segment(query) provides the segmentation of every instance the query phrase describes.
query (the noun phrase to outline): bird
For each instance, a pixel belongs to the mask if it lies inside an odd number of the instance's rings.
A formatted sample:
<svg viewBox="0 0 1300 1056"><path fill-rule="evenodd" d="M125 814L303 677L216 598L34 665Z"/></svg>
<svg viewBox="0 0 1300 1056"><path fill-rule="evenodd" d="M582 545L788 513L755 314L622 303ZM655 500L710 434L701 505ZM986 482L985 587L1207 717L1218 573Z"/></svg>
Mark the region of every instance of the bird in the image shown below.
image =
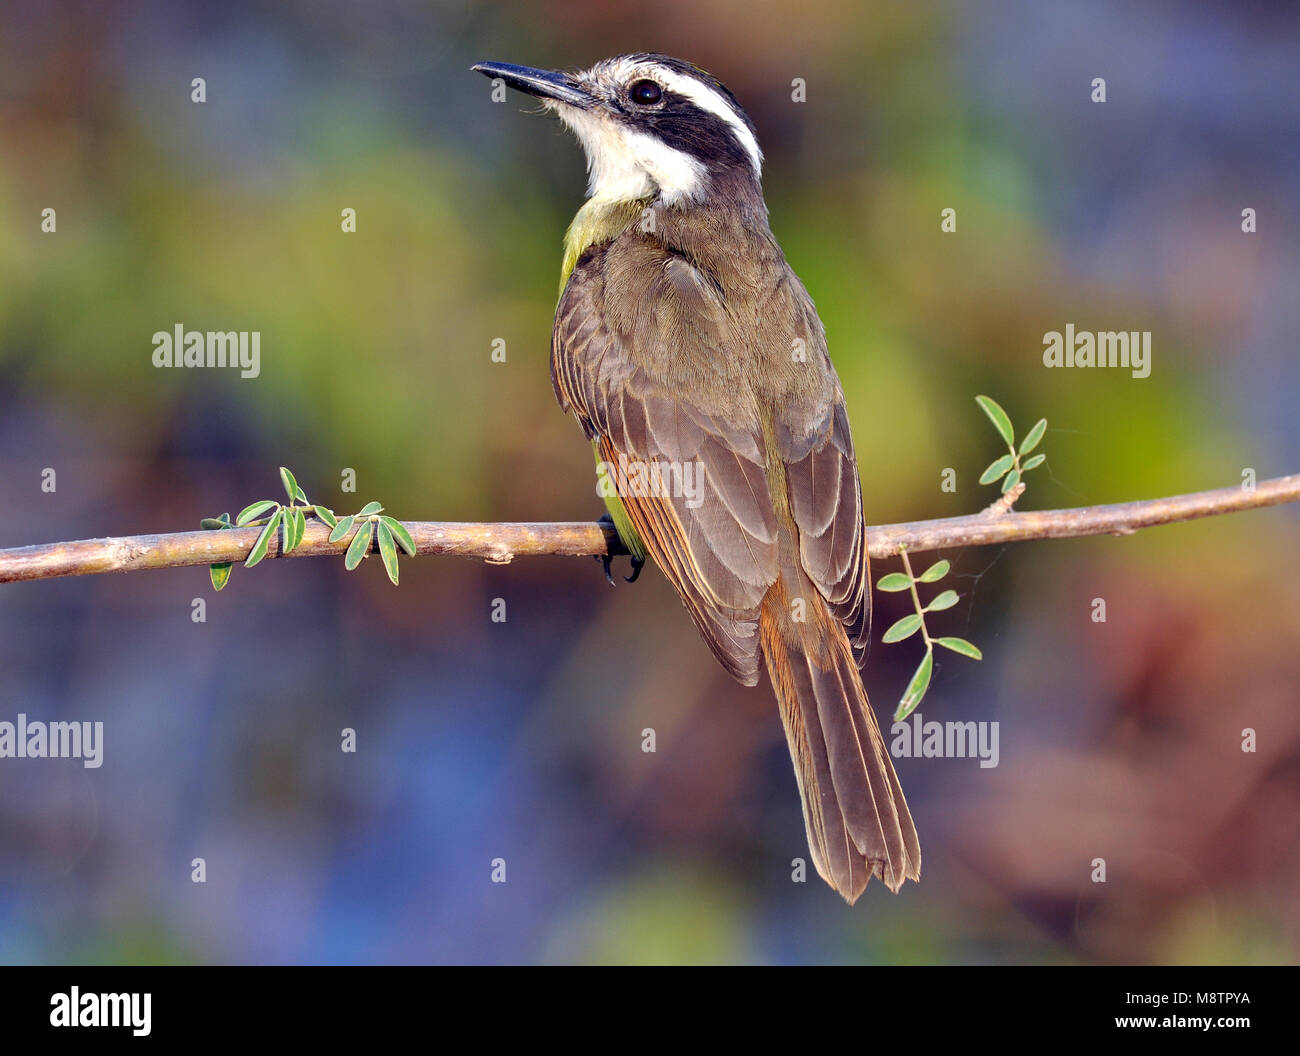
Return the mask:
<svg viewBox="0 0 1300 1056"><path fill-rule="evenodd" d="M739 683L754 687L764 666L774 690L798 785L811 858L819 876L852 905L874 875L894 892L921 875L918 835L861 677L870 633L870 572L860 480L843 390L829 356L824 325L772 233L761 184L763 160L754 124L731 91L707 71L677 58L646 52L611 57L583 70L557 71L497 62L480 62L471 69L537 100L575 134L587 156L588 194L566 233L551 348L551 377L559 406L576 417L596 452L598 488L636 574L648 558L666 575L716 659ZM692 466L700 470L693 490L682 485Z"/></svg>

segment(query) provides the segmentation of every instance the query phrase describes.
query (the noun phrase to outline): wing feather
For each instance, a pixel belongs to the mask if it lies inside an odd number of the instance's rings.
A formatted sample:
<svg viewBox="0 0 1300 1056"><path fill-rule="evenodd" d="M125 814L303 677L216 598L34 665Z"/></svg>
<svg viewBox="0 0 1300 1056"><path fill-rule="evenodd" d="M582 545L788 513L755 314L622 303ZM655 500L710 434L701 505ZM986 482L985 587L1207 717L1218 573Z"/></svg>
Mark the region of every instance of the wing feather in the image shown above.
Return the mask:
<svg viewBox="0 0 1300 1056"><path fill-rule="evenodd" d="M801 567L846 629L859 666L864 660L870 632L870 579L860 482L843 393L833 371L827 370L828 386L797 403L787 404L776 428L778 449L784 462L792 515L798 528ZM821 326L808 327L813 339L809 354L828 358Z"/></svg>
<svg viewBox="0 0 1300 1056"><path fill-rule="evenodd" d="M777 576L777 527L765 469L764 450L756 409L743 406L742 393L716 370L729 353L723 345L730 330L726 313L707 279L681 258L671 257L659 265L658 286L637 301L658 306L618 324L603 310L606 287L603 252L585 255L573 272L558 306L552 346L552 380L561 406L574 412L606 462L658 463L672 474L702 466L696 490L672 489L669 494L620 494L620 499L647 550L672 583L718 660L738 681L755 684L759 665L757 626L759 603ZM692 364L669 353L684 347L699 348L702 362ZM711 414L702 407L699 395L721 399L726 414ZM665 363L694 372L689 382L666 374Z"/></svg>

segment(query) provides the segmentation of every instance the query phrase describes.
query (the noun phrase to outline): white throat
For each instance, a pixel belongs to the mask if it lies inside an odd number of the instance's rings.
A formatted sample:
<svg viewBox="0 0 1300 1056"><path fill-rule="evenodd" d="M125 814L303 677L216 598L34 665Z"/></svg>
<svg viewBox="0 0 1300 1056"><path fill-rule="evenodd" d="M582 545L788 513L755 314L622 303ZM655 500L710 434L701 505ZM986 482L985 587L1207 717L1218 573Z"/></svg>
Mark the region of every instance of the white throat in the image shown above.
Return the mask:
<svg viewBox="0 0 1300 1056"><path fill-rule="evenodd" d="M588 197L605 202L634 201L658 194L666 205L699 198L709 179L704 164L689 154L666 145L651 135L630 128L605 114L580 109L548 99L546 103L577 136L586 154L589 176Z"/></svg>

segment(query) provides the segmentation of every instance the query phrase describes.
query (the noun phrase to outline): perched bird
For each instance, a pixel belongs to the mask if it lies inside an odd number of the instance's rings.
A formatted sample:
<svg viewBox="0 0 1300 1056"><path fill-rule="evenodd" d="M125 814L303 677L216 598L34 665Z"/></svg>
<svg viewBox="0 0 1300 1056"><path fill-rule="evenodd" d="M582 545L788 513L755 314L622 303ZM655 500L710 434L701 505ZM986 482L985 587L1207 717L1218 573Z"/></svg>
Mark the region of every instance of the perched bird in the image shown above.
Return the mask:
<svg viewBox="0 0 1300 1056"><path fill-rule="evenodd" d="M874 874L896 892L906 879L919 880L921 858L915 828L862 682L860 667L869 637L870 588L860 484L843 392L827 352L824 329L808 293L788 264L770 229L760 182L762 159L754 126L731 92L711 75L685 61L655 54L631 54L571 74L485 61L472 69L537 98L579 137L589 165L588 197L568 229L552 343L552 381L561 407L574 413L595 448L604 485L611 517L636 566L648 556L666 574L717 659L740 683L756 685L761 655L776 693L799 787L812 859L820 875L852 904ZM683 466L703 468L697 492L681 487ZM626 465L643 467L636 481L660 486L627 486Z"/></svg>

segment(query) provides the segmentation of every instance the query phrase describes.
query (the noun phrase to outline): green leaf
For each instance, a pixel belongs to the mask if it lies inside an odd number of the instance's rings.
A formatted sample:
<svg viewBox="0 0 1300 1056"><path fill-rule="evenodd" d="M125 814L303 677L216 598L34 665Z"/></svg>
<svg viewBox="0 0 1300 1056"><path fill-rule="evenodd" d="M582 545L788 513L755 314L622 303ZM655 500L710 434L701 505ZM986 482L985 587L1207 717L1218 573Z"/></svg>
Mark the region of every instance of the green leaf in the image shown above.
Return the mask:
<svg viewBox="0 0 1300 1056"><path fill-rule="evenodd" d="M1025 437L1020 446L1018 452L1022 456L1033 450L1040 442L1045 432L1047 425L1046 419L1040 419Z"/></svg>
<svg viewBox="0 0 1300 1056"><path fill-rule="evenodd" d="M218 530L230 527L227 522L219 518L203 518L200 523L201 530Z"/></svg>
<svg viewBox="0 0 1300 1056"><path fill-rule="evenodd" d="M337 526L338 520L331 510L319 505L315 505L313 509L318 519L331 528Z"/></svg>
<svg viewBox="0 0 1300 1056"><path fill-rule="evenodd" d="M283 518L285 512L281 509L277 509L262 530L245 563L245 568L252 568L262 561L266 555L270 541L274 536Z"/></svg>
<svg viewBox="0 0 1300 1056"><path fill-rule="evenodd" d="M276 502L269 500L262 500L245 507L238 515L235 522L237 526L242 526L251 521L258 519L261 515L269 510L278 506Z"/></svg>
<svg viewBox="0 0 1300 1056"><path fill-rule="evenodd" d="M992 422L1003 439L1010 447L1013 443L1014 434L1011 422L1006 413L997 402L986 396L980 395L975 398L977 403Z"/></svg>
<svg viewBox="0 0 1300 1056"><path fill-rule="evenodd" d="M295 502L297 497L298 487L296 480L292 472L287 468L282 466L279 470L284 488L291 503Z"/></svg>
<svg viewBox="0 0 1300 1056"><path fill-rule="evenodd" d="M1001 491L1003 495L1008 492L1020 481L1020 471L1013 470L1005 479Z"/></svg>
<svg viewBox="0 0 1300 1056"><path fill-rule="evenodd" d="M356 515L359 517L364 517L376 514L382 511L384 508L378 501L372 501L364 506L360 512Z"/></svg>
<svg viewBox="0 0 1300 1056"><path fill-rule="evenodd" d="M942 637L933 640L936 644L976 660L982 660L982 653L977 647L965 639L954 637Z"/></svg>
<svg viewBox="0 0 1300 1056"><path fill-rule="evenodd" d="M1030 470L1038 466L1046 459L1046 455L1041 453L1031 457L1022 464L1022 473Z"/></svg>
<svg viewBox="0 0 1300 1056"><path fill-rule="evenodd" d="M895 622L883 635L882 641L887 644L903 640L914 634L921 626L922 617L914 613Z"/></svg>
<svg viewBox="0 0 1300 1056"><path fill-rule="evenodd" d="M223 563L219 564L214 564L209 566L210 576L214 590L219 592L225 587L229 579L232 567L232 563Z"/></svg>
<svg viewBox="0 0 1300 1056"><path fill-rule="evenodd" d="M284 507L282 519L283 536L281 546L281 555L286 555L293 551L296 530L294 512L292 507Z"/></svg>
<svg viewBox="0 0 1300 1056"><path fill-rule="evenodd" d="M347 550L345 558L345 569L351 571L355 569L367 555L373 538L373 524L369 522L363 522L353 538Z"/></svg>
<svg viewBox="0 0 1300 1056"><path fill-rule="evenodd" d="M289 549L292 550L297 548L301 543L305 533L305 522L306 520L304 510L300 507L294 507L290 512L290 522L292 529L292 544Z"/></svg>
<svg viewBox="0 0 1300 1056"><path fill-rule="evenodd" d="M1010 454L1002 456L989 465L978 479L981 485L989 484L997 480L1011 468L1014 463L1014 457Z"/></svg>
<svg viewBox="0 0 1300 1056"><path fill-rule="evenodd" d="M310 501L300 486L296 486L295 491L295 501L299 502L304 505L309 505Z"/></svg>
<svg viewBox="0 0 1300 1056"><path fill-rule="evenodd" d="M940 594L930 603L925 607L924 611L928 612L935 611L942 611L951 608L958 603L959 597L956 591L952 590L945 590Z"/></svg>
<svg viewBox="0 0 1300 1056"><path fill-rule="evenodd" d="M915 672L894 715L894 722L903 721L918 706L928 689L933 670L933 649L927 649L926 653Z"/></svg>
<svg viewBox="0 0 1300 1056"><path fill-rule="evenodd" d="M417 552L413 539L405 526L395 519L389 516L384 516L380 518L381 523L386 524L397 542L408 555L412 557L416 556Z"/></svg>
<svg viewBox="0 0 1300 1056"><path fill-rule="evenodd" d="M918 582L927 583L937 582L947 575L950 569L950 563L947 559L939 561L932 565L919 577Z"/></svg>
<svg viewBox="0 0 1300 1056"><path fill-rule="evenodd" d="M387 524L382 520L377 523L377 534L379 549L385 569L393 585L398 585L399 569L396 545L391 531Z"/></svg>
<svg viewBox="0 0 1300 1056"><path fill-rule="evenodd" d="M329 537L329 542L334 543L340 542L348 535L352 528L355 520L355 515L348 515L341 519L337 520Z"/></svg>
<svg viewBox="0 0 1300 1056"><path fill-rule="evenodd" d="M908 576L902 573L894 572L883 576L877 583L878 589L887 592L896 592L910 589L912 581Z"/></svg>

